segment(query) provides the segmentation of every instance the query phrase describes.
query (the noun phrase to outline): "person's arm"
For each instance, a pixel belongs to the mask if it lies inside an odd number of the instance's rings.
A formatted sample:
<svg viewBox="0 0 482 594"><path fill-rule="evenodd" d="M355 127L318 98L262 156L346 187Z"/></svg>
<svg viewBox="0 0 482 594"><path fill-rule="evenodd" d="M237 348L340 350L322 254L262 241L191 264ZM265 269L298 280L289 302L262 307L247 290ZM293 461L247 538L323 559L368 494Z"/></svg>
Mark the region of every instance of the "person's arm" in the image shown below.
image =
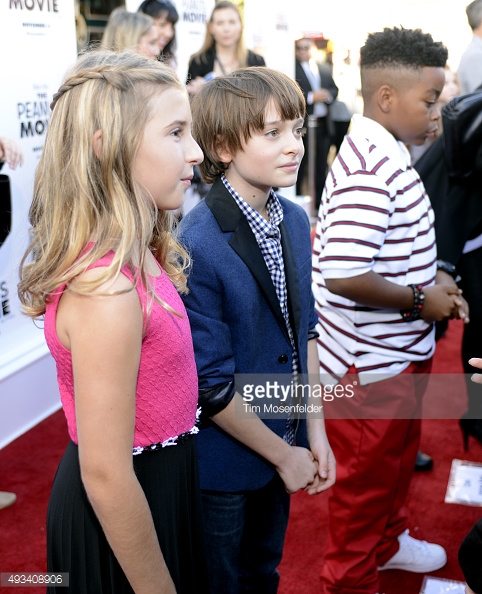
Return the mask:
<svg viewBox="0 0 482 594"><path fill-rule="evenodd" d="M459 289L457 293L453 293L452 295L457 311L453 316L463 320L465 324L470 322L469 314L470 310L469 304L462 295L463 291ZM438 268L436 275L436 284L446 285L458 288L454 278L446 272Z"/></svg>
<svg viewBox="0 0 482 594"><path fill-rule="evenodd" d="M12 140L8 138L4 137L0 137L0 161L6 161L11 169L15 169L19 165L23 165L24 159L22 151L18 144Z"/></svg>
<svg viewBox="0 0 482 594"><path fill-rule="evenodd" d="M317 91L313 91L313 102L323 102L329 105L337 98L339 90L337 86L334 81L330 71L328 67L323 65L319 67L320 75L321 88Z"/></svg>
<svg viewBox="0 0 482 594"><path fill-rule="evenodd" d="M307 417L307 431L310 448L318 467L317 479L314 484L306 489L309 494L317 494L327 490L335 483L336 477L336 462L331 448L326 435L324 419L322 413L316 413L315 418ZM316 339L312 339L308 341L308 372L310 380L313 385L319 382L320 375L319 370L319 363Z"/></svg>
<svg viewBox="0 0 482 594"><path fill-rule="evenodd" d="M333 97L327 89L321 88L320 89L312 91L308 93L307 99L310 104L317 103L324 103L329 104L333 101Z"/></svg>
<svg viewBox="0 0 482 594"><path fill-rule="evenodd" d="M187 83L186 88L189 94L192 95L196 94L206 83L207 81L202 77L197 77L192 79Z"/></svg>
<svg viewBox="0 0 482 594"><path fill-rule="evenodd" d="M206 84L205 76L214 69L214 64L204 62L204 61L191 58L189 64L186 84L186 88L189 94L192 95L196 94L200 89L200 88Z"/></svg>
<svg viewBox="0 0 482 594"><path fill-rule="evenodd" d="M402 286L388 281L373 271L361 275L340 279L326 279L325 283L330 292L366 306L393 309L412 309L414 302L413 290L408 286ZM460 291L455 284L437 284L424 288L425 300L420 316L427 321L438 321L451 317L459 317L464 310L464 306L460 295Z"/></svg>
<svg viewBox="0 0 482 594"><path fill-rule="evenodd" d="M317 468L314 462L314 457L310 451L301 447L291 446L266 426L256 414L247 412L240 394L236 393L234 397L226 408L211 418L216 424L230 435L264 458L273 465L283 481L288 492L293 493L312 484L317 474Z"/></svg>
<svg viewBox="0 0 482 594"><path fill-rule="evenodd" d="M175 589L160 548L150 510L143 491L134 472L132 451L135 419L136 384L140 359L143 327L143 318L137 291L131 290L127 293L108 296L81 296L67 290L59 304L57 323L60 340L71 350L74 378L76 415L81 475L89 500L116 557L136 594L175 594ZM110 289L121 290L132 288L131 283L121 274ZM96 270L91 270L86 275L95 275Z"/></svg>
<svg viewBox="0 0 482 594"><path fill-rule="evenodd" d="M324 232L324 246L317 263L316 258L319 242L315 241L315 265L322 273L327 289L332 293L366 306L399 310L412 310L414 303L414 295L411 287L390 282L372 270L373 264L386 240L386 231L389 226L394 203L390 191L384 180L377 175L359 175L355 174L348 177L339 184L331 197L327 212ZM464 302L460 295L460 291L452 280L441 283L443 277L437 274L437 284L424 288L425 302L420 316L427 321L436 321L451 317L464 315ZM371 215L368 221L367 211ZM346 246L350 241L350 249Z"/></svg>

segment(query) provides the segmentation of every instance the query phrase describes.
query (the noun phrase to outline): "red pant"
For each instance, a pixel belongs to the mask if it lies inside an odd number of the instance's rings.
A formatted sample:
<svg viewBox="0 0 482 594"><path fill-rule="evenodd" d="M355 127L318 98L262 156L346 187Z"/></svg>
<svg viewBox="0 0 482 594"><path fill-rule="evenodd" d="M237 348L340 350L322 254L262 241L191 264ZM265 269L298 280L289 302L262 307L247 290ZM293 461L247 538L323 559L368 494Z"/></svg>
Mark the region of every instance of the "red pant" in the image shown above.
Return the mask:
<svg viewBox="0 0 482 594"><path fill-rule="evenodd" d="M337 483L330 489L329 504L329 536L322 575L326 594L374 594L379 591L377 566L383 565L397 552L399 545L397 538L406 528L407 515L403 507L407 495L419 445L421 424L421 400L426 387L431 366L431 360L418 363L412 363L401 375L365 386L355 385L355 397L336 404L347 407L346 414L340 414L340 419L326 420L326 429L337 463ZM380 405L389 394L389 415L380 415ZM356 373L353 367L344 382L351 383Z"/></svg>

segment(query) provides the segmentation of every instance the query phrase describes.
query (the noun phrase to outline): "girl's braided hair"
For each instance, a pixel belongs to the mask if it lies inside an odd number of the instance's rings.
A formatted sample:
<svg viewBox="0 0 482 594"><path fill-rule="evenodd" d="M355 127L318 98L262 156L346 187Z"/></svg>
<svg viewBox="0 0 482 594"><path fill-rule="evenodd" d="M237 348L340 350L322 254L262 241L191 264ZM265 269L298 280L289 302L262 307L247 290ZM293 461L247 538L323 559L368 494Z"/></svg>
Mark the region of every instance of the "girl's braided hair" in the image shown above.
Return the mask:
<svg viewBox="0 0 482 594"><path fill-rule="evenodd" d="M115 253L112 263L95 283L76 282L74 291L88 293L114 277L125 264L135 267L137 278L150 290L149 278L145 270L145 253L148 246L181 293L186 291L187 254L172 236L174 221L172 213L158 210L150 197L144 194L131 175L132 164L140 143L145 125L150 116L151 97L170 86L186 92L171 68L129 51L118 53L105 50L93 50L82 55L67 75L51 103L52 112L43 152L36 171L33 200L30 211L31 242L22 261L20 271L19 296L28 315L35 317L42 315L49 295L62 284L69 283L112 249ZM98 130L102 131L101 156L97 157L93 147L93 135ZM92 243L92 249L85 250Z"/></svg>

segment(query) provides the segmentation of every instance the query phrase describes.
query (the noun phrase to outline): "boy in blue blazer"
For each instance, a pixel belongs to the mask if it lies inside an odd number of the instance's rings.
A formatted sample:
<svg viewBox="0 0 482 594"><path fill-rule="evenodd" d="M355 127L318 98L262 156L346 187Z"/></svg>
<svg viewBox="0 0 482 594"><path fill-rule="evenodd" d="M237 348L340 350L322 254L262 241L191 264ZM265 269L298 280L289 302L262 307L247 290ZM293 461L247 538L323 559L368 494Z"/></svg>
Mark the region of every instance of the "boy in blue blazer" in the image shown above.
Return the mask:
<svg viewBox="0 0 482 594"><path fill-rule="evenodd" d="M238 374L283 374L285 378L309 373L318 374L315 327L317 320L311 286L311 248L309 219L300 207L274 193L272 188L293 186L304 151L302 138L305 103L299 87L285 74L265 68L245 68L207 83L193 100L193 134L206 156L200 167L204 181L214 184L206 197L179 224L180 239L192 258L185 304L191 324L199 381L199 399L206 422L198 435L198 445L206 544L212 593L216 594L245 592L276 593L279 580L277 567L281 559L289 508L289 493L305 488L310 495L328 489L335 481L335 462L325 433L323 417L297 422L284 418L263 419L244 410L241 395L236 391L235 378ZM297 428L297 443L306 443L307 448L293 445Z"/></svg>

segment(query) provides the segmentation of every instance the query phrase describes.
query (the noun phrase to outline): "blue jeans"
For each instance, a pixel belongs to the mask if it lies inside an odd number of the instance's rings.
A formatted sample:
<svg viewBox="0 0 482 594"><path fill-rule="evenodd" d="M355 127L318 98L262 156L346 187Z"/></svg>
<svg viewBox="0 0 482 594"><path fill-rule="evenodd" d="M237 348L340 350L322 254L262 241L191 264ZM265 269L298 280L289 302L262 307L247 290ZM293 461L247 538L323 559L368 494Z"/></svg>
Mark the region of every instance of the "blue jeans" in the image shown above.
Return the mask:
<svg viewBox="0 0 482 594"><path fill-rule="evenodd" d="M213 491L202 491L202 502L204 530L210 589L211 594L276 594L279 582L279 575L277 568L281 560L289 513L289 497L278 474L264 487L258 490L232 493Z"/></svg>

